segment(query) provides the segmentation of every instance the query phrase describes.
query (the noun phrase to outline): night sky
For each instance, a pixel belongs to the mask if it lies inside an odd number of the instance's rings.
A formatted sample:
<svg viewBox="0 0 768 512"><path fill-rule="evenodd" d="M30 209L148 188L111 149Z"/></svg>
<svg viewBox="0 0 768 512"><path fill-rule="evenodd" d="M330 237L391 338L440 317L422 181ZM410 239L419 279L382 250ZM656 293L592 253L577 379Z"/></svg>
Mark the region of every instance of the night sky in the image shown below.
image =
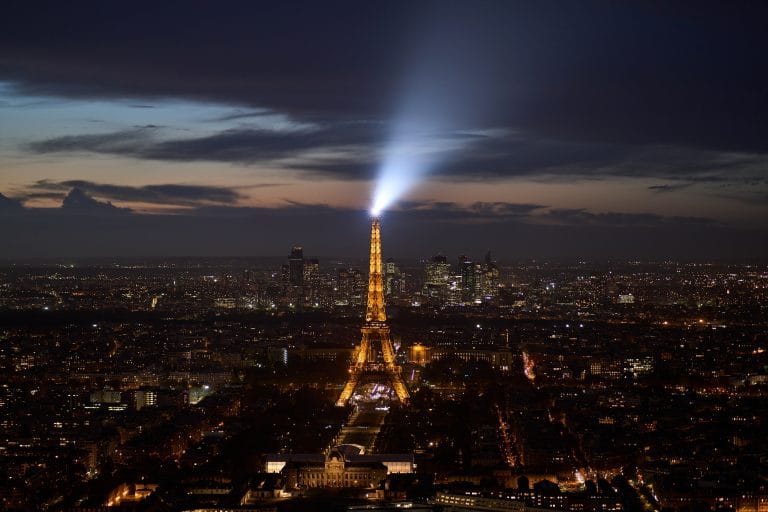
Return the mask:
<svg viewBox="0 0 768 512"><path fill-rule="evenodd" d="M435 254L482 256L489 248L502 262L525 258L765 258L768 254L768 4L756 2L316 2L3 2L0 30L0 257L286 256L293 244L303 244L308 255L365 255L369 212L377 185L393 192L382 220L384 256L417 257Z"/></svg>

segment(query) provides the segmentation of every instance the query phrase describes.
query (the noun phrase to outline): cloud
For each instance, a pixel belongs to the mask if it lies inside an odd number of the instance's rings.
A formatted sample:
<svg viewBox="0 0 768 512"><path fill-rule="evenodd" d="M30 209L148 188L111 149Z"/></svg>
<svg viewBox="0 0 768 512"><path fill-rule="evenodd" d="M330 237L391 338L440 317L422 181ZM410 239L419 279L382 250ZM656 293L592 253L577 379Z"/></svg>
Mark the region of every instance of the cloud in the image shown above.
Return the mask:
<svg viewBox="0 0 768 512"><path fill-rule="evenodd" d="M33 200L37 200L39 199L61 201L65 198L69 191L69 188L58 191L46 191L42 190L40 191L29 188L25 188L22 192L14 194L14 199L15 199L23 203ZM34 187L38 184L32 186Z"/></svg>
<svg viewBox="0 0 768 512"><path fill-rule="evenodd" d="M589 2L559 6L555 14L547 3L494 3L490 9L471 9L458 4L393 1L371 16L370 9L320 3L301 7L278 3L268 11L247 3L228 7L153 5L151 18L107 4L96 10L87 5L53 3L45 9L21 2L8 7L0 19L0 90L22 100L34 97L66 105L68 98L135 106L130 123L138 128L107 133L83 133L32 142L26 149L37 154L93 153L172 162L221 162L270 166L313 179L369 179L376 174L380 150L415 81L426 107L445 106L453 122L434 138L445 145L460 137L466 148L435 168L436 179L458 181L524 179L547 180L642 178L668 184L667 193L679 184L762 186L768 159L767 67L754 65L764 57L768 34L762 25L768 8L757 3L735 9L714 4L691 6ZM686 237L671 235L712 228L692 221L574 210L551 213L542 205L481 204L475 208L435 203L430 206L388 212L388 218L412 234L408 243L415 248L464 235L480 246L518 236L521 244L538 238L528 228L568 238L572 226L627 247L644 247L629 237L642 229L666 231L673 245ZM260 243L273 244L276 230L306 233L297 219L321 233L326 220L343 232L356 212L296 206L279 210L236 209L237 199L227 192L125 188L73 180L54 188L29 189L27 197L62 197L74 185L96 200L161 201L192 209L184 219L127 215L119 217L135 242L145 236L137 226L173 241L203 217L213 240L222 232L221 250L246 251L250 248L222 236L230 231L223 218L242 217L240 228L262 223L270 227ZM168 100L223 106L244 111L221 120L202 114L194 137L178 138L178 133L141 124L142 110ZM253 110L283 113L292 123L289 131L258 130L245 121ZM216 132L215 122L239 120L246 126ZM180 246L167 245L166 251L201 250L179 238ZM113 122L107 110L86 114ZM461 84L438 80L455 72ZM453 27L448 46L438 35ZM58 234L40 225L30 233ZM693 249L709 242L687 238ZM2 108L24 108L24 101L13 102ZM532 217L552 224L534 227ZM107 253L124 242L116 238ZM141 38L130 37L141 24Z"/></svg>
<svg viewBox="0 0 768 512"><path fill-rule="evenodd" d="M89 196L79 188L73 188L63 200L61 210L67 213L90 214L125 214L130 212L130 209L117 207L108 202L99 201Z"/></svg>
<svg viewBox="0 0 768 512"><path fill-rule="evenodd" d="M222 9L207 4L191 7L153 6L153 17L142 19L141 36L126 46L125 38L136 31L136 18L113 5L93 10L86 5L38 9L22 3L9 7L0 23L0 78L15 82L24 92L76 98L133 98L135 107L150 107L156 98L184 98L284 112L299 119L318 117L334 121L390 118L400 107L414 71L446 64L464 77L460 95L447 105L468 115L467 125L516 127L539 138L615 144L668 145L745 152L768 152L765 93L768 71L754 65L764 54L768 39L762 24L768 9L757 2L736 9L715 2L693 9L688 5L627 4L606 6L602 1L564 6L555 13L547 3L500 2L481 10L442 2L389 2L374 13L343 4L295 7L278 4L268 12L248 3ZM444 97L452 84L428 82L431 99ZM285 34L302 34L286 40ZM36 23L17 23L28 18Z"/></svg>
<svg viewBox="0 0 768 512"><path fill-rule="evenodd" d="M764 172L768 162L768 154L755 154L709 151L673 146L639 146L543 139L519 132L497 130L480 133L457 131L436 132L428 136L429 144L414 150L425 154L434 154L443 162L434 169L436 179L453 181L502 180L513 178L557 179L608 179L614 177L655 178L685 182L649 188L658 192L684 189L694 183L740 182L748 185L765 184ZM155 128L150 126L107 134L89 134L58 137L27 144L27 149L37 154L76 152L83 151L152 160L181 162L210 161L251 165L267 163L316 179L332 178L346 180L372 179L377 173L382 148L388 129L384 122L317 124L312 128L289 131L230 129L202 137L167 139L159 139ZM464 146L458 153L452 149L458 139ZM448 157L438 157L444 151Z"/></svg>
<svg viewBox="0 0 768 512"><path fill-rule="evenodd" d="M553 221L559 224L575 226L581 225L602 226L645 226L649 227L660 226L711 225L716 223L713 219L701 217L671 216L665 216L649 213L598 212L591 212L585 209L552 209L540 217L543 221Z"/></svg>
<svg viewBox="0 0 768 512"><path fill-rule="evenodd" d="M1 256L8 258L48 257L52 255L90 257L253 256L287 256L291 246L301 242L307 254L322 257L365 257L370 227L367 213L359 210L295 203L282 208L202 207L182 215L144 214L133 212L110 214L115 207L84 199L77 215L63 208L25 210L22 214L5 216L0 225L0 239L13 240ZM492 222L476 222L478 211L487 211L487 206L458 206L448 202L387 211L382 220L384 256L399 258L423 258L440 252L450 256L467 255L480 258L489 249L503 261L542 257L559 259L586 258L712 258L716 257L757 258L768 256L768 237L765 229L740 229L693 219L579 210L538 210L539 205L490 207L523 212ZM437 223L434 216L448 210L449 218ZM320 265L331 265L329 259L323 258Z"/></svg>
<svg viewBox="0 0 768 512"><path fill-rule="evenodd" d="M161 140L154 137L156 130L150 127L104 134L88 134L63 136L30 143L26 147L29 151L40 154L75 152L92 152L153 160L174 161L214 161L246 164L299 156L302 152L319 151L339 151L348 153L356 147L374 148L376 143L384 138L383 128L378 122L333 124L316 129L308 129L285 132L271 130L231 129L203 137Z"/></svg>
<svg viewBox="0 0 768 512"><path fill-rule="evenodd" d="M6 196L0 193L0 213L18 213L23 211L24 209L23 205L18 201L14 199L6 197Z"/></svg>
<svg viewBox="0 0 768 512"><path fill-rule="evenodd" d="M490 136L479 139L437 168L436 173L443 179L454 181L488 179L500 180L521 177L539 179L609 179L617 177L640 178L657 178L695 183L714 183L731 181L747 183L764 178L765 169L768 165L768 154L721 152L672 146L613 144L537 138L529 134L517 132L498 136Z"/></svg>
<svg viewBox="0 0 768 512"><path fill-rule="evenodd" d="M101 134L87 134L63 136L29 143L26 148L35 153L88 152L124 155L128 155L139 152L139 148L145 147L151 143L151 134L155 128L142 127L137 129Z"/></svg>
<svg viewBox="0 0 768 512"><path fill-rule="evenodd" d="M649 186L648 189L656 193L664 193L673 192L685 189L691 187L694 183L687 182L689 183L666 184Z"/></svg>
<svg viewBox="0 0 768 512"><path fill-rule="evenodd" d="M385 222L394 219L397 224L404 223L430 228L438 224L446 226L493 224L505 225L511 223L538 226L556 225L575 227L677 227L713 225L718 224L712 219L700 217L667 216L648 213L596 212L583 208L572 209L552 208L544 204L497 202L477 202L466 204L441 201L401 201L385 214ZM141 187L127 187L72 180L64 182L40 182L35 186L54 189L74 186L64 198L62 210L84 212L117 211L128 213L130 209L116 207L110 203L97 200L87 194L92 193L105 197L136 202L162 202L166 204L178 204L187 199L187 207L172 212L174 216L197 218L217 218L242 219L263 217L293 219L309 216L324 217L348 216L366 218L367 214L351 208L337 207L324 204L309 204L286 199L284 207L252 207L208 201L216 195L207 194L206 187L191 187L182 194L183 199L178 199L178 192L185 189L174 185L165 185ZM153 193L167 188L177 195L177 203L170 198L164 201ZM164 214L140 214L132 211L133 215L162 218ZM56 211L48 209L26 210L31 213ZM194 198L206 199L195 204ZM223 198L229 196L223 192Z"/></svg>
<svg viewBox="0 0 768 512"><path fill-rule="evenodd" d="M419 222L464 223L473 224L495 222L506 222L512 220L523 220L531 217L537 211L548 208L547 205L522 203L494 202L477 202L465 205L453 202L429 201L400 201L394 206L398 216L410 217Z"/></svg>
<svg viewBox="0 0 768 512"><path fill-rule="evenodd" d="M197 206L205 204L224 204L231 205L235 204L244 197L240 191L234 188L226 187L180 184L162 184L139 186L131 186L99 183L83 180L71 180L61 181L41 180L27 188L20 197L27 199L43 197L54 197L74 188L86 193L105 199L118 201L183 206ZM251 187L266 187L279 185L267 183Z"/></svg>
<svg viewBox="0 0 768 512"><path fill-rule="evenodd" d="M723 192L712 194L716 197L732 200L740 203L762 207L768 204L768 192L764 188L759 190L745 191L736 191L728 193Z"/></svg>

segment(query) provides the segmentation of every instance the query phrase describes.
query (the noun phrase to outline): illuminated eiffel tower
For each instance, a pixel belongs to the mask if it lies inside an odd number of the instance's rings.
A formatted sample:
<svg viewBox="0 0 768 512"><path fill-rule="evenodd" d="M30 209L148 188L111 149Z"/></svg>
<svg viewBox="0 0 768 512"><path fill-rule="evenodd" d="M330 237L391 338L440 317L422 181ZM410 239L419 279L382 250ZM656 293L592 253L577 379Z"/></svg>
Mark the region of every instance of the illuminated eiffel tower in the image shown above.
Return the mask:
<svg viewBox="0 0 768 512"><path fill-rule="evenodd" d="M380 224L378 217L372 220L370 248L370 268L366 315L365 322L361 330L362 336L361 342L354 352L353 359L349 372L349 378L342 391L336 405L341 406L345 405L361 381L379 378L388 380L400 401L404 403L409 399L409 393L400 373L400 367L396 365L393 346L390 337L390 330L387 324L383 290L382 262L381 251ZM377 363L376 358L376 345L380 347L383 363Z"/></svg>

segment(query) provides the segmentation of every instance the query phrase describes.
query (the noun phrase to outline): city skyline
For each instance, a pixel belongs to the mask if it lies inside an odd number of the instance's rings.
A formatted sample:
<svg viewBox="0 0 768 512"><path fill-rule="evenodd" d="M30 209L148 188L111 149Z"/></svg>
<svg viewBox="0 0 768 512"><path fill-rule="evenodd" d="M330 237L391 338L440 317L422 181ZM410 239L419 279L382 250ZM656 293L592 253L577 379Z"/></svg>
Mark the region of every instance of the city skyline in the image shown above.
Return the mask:
<svg viewBox="0 0 768 512"><path fill-rule="evenodd" d="M768 252L765 70L755 64L766 49L764 6L753 4L640 5L487 3L480 6L393 2L379 8L339 3L310 7L235 5L215 10L202 7L71 5L35 10L17 3L0 24L0 235L11 241L3 257L51 257L278 256L298 242L320 255L365 256L352 238L364 237L377 179L388 160L402 174L394 179L403 193L384 214L385 256L410 257L492 251L506 258L764 258Z"/></svg>
<svg viewBox="0 0 768 512"><path fill-rule="evenodd" d="M356 510L469 510L589 512L690 512L691 507L710 512L760 512L767 501L765 474L767 374L765 312L768 271L765 264L713 263L496 263L489 254L482 261L436 257L417 265L379 264L377 243L372 243L371 280L357 267L321 267L297 245L278 262L203 260L169 263L0 266L0 364L4 378L0 390L0 475L0 499L8 510L108 510L124 504L139 510ZM383 367L395 363L410 398L398 401ZM388 333L392 324L392 344L381 343L381 355L366 339ZM366 381L352 379L364 352Z"/></svg>

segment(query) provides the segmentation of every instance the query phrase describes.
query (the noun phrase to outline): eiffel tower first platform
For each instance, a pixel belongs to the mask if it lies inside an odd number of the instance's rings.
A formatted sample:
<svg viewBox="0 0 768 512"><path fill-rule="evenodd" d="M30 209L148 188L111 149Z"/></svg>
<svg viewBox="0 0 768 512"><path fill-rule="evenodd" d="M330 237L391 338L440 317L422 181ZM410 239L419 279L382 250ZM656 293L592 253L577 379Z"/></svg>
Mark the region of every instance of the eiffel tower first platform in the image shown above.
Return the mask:
<svg viewBox="0 0 768 512"><path fill-rule="evenodd" d="M394 351L390 337L390 331L387 321L384 301L382 267L380 227L380 220L374 217L371 228L370 255L370 268L365 322L361 330L362 336L360 344L353 353L353 358L349 371L349 378L342 391L336 405L344 406L353 394L358 385L365 381L381 382L385 380L390 383L399 400L404 403L409 399L409 393L401 375L400 367L396 365ZM377 362L377 348L381 351L383 363Z"/></svg>

